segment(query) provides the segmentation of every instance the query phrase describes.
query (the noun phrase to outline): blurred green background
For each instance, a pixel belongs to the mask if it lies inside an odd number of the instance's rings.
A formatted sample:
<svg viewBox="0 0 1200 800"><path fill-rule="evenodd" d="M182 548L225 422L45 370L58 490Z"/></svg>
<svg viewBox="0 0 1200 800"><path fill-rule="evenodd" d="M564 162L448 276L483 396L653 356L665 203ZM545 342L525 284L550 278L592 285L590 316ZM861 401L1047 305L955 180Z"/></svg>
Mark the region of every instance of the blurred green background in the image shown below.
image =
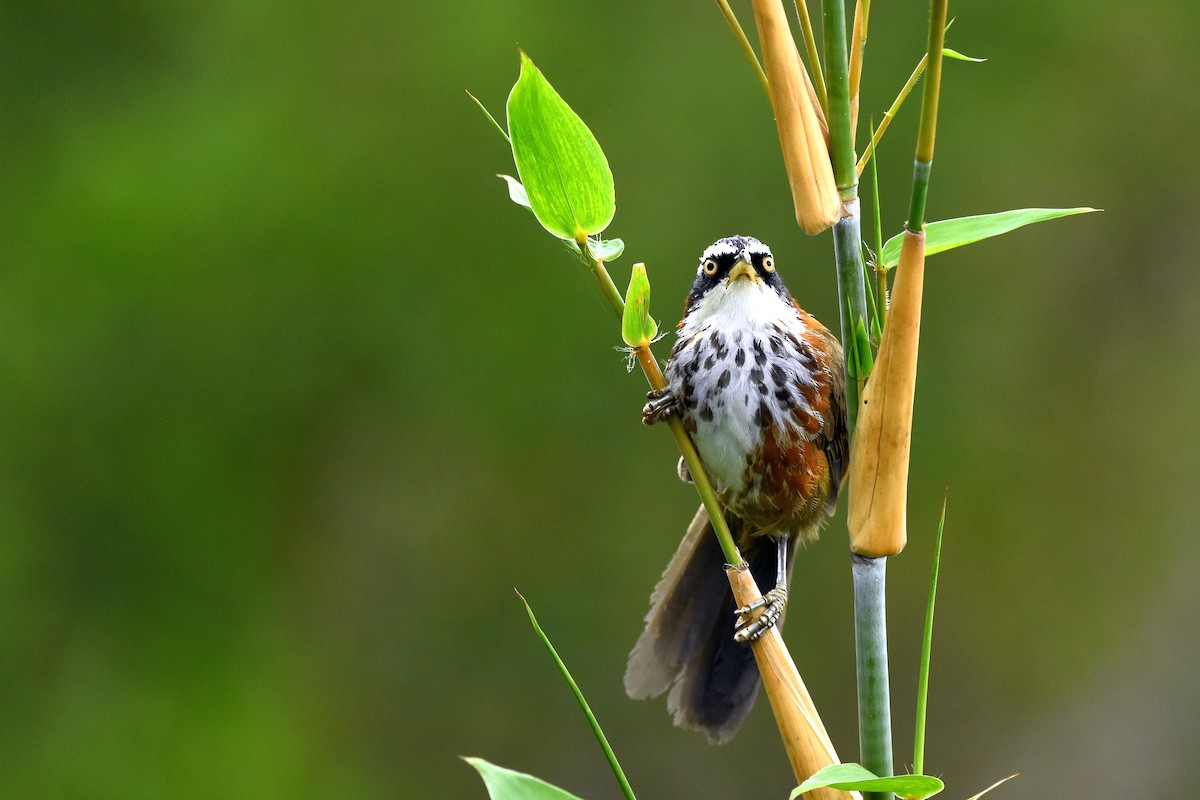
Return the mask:
<svg viewBox="0 0 1200 800"><path fill-rule="evenodd" d="M719 750L671 726L664 703L627 701L620 680L652 588L697 503L675 476L671 439L639 424L642 376L625 372L616 327L581 271L506 195L494 173L511 171L511 155L462 91L469 88L500 114L523 46L603 142L617 178L618 214L610 231L630 246L613 275L622 287L634 259L649 264L659 319L673 325L701 250L721 235L749 233L771 244L793 293L823 320L837 319L830 239L796 231L769 109L712 3L574 2L5 2L0 15L0 796L18 798L482 798L483 786L457 755L476 755L542 776L590 799L619 796L603 761L510 590L521 588L578 677L643 797L783 797L792 779L763 700L737 740ZM961 798L1018 771L1003 797L1186 797L1200 732L1198 537L1200 247L1196 11L1190 2L962 1L948 43L987 64L948 63L929 211L932 219L1032 205L1106 208L933 258L928 269L907 552L892 563L889 588L898 766L908 764L919 632L933 530L944 489L951 492L934 658L927 766ZM798 565L786 636L841 754L856 757L850 580L841 516ZM884 110L923 50L924 4L875 2L864 80L863 119ZM880 154L885 226L897 232L906 213L916 105L897 120Z"/></svg>

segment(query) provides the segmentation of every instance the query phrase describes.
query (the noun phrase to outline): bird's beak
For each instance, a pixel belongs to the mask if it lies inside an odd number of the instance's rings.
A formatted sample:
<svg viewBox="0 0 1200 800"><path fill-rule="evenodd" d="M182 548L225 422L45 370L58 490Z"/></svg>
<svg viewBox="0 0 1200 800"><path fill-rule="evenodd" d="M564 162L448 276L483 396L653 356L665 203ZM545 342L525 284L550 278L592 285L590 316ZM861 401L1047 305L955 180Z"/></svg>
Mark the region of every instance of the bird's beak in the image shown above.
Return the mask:
<svg viewBox="0 0 1200 800"><path fill-rule="evenodd" d="M739 259L730 272L728 277L731 282L740 277L745 277L753 281L759 280L757 274L753 266L744 259Z"/></svg>

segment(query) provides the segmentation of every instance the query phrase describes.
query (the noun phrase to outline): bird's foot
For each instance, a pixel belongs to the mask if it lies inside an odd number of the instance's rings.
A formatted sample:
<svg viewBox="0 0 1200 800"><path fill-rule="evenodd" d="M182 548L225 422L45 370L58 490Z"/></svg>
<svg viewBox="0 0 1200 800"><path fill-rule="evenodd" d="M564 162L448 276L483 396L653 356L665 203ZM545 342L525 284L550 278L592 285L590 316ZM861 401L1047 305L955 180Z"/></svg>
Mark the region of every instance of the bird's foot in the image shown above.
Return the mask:
<svg viewBox="0 0 1200 800"><path fill-rule="evenodd" d="M749 643L755 641L779 621L787 602L787 588L778 585L758 600L734 611L736 618L734 639L740 643Z"/></svg>
<svg viewBox="0 0 1200 800"><path fill-rule="evenodd" d="M644 424L649 425L662 421L671 416L678 416L679 411L677 399L668 388L650 390L647 394L648 401L642 411L642 420Z"/></svg>

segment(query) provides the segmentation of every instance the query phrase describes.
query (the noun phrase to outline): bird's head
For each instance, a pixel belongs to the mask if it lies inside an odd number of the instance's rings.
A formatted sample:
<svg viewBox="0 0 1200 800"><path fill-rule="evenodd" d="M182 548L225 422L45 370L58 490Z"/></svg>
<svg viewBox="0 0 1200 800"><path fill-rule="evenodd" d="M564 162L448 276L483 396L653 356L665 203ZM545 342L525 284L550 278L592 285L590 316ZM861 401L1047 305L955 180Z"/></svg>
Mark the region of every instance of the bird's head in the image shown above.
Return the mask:
<svg viewBox="0 0 1200 800"><path fill-rule="evenodd" d="M686 312L701 311L714 312L730 303L773 306L777 304L792 305L791 295L776 270L773 255L768 247L756 239L744 236L735 236L720 239L705 250L701 257L696 279L688 298Z"/></svg>

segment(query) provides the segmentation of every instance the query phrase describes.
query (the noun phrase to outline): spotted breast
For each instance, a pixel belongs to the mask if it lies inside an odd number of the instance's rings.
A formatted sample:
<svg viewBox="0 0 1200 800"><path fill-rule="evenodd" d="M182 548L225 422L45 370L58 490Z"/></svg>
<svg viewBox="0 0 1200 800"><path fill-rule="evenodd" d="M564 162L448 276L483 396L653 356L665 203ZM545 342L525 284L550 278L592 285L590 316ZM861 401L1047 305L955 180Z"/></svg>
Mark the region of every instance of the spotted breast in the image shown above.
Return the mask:
<svg viewBox="0 0 1200 800"><path fill-rule="evenodd" d="M669 385L682 407L682 417L726 506L762 532L808 534L813 523L836 503L836 490L845 458L844 424L840 405L843 385L841 346L825 327L767 282L735 281L716 286L695 301L684 316L667 370Z"/></svg>

